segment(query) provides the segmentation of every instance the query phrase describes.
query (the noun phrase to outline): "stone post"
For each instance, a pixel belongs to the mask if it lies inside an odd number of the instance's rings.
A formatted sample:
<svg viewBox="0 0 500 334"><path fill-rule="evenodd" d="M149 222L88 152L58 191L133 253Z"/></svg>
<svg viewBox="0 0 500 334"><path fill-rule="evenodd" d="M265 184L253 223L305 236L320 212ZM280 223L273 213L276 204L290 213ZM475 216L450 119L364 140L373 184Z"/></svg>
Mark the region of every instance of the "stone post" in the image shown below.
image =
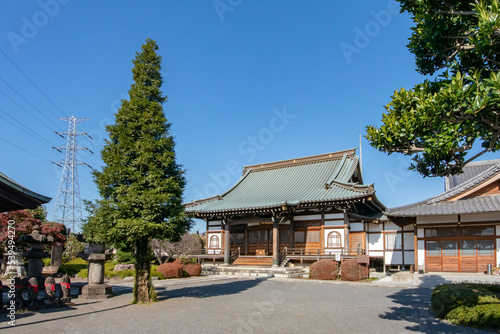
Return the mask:
<svg viewBox="0 0 500 334"><path fill-rule="evenodd" d="M82 292L79 298L86 299L106 299L112 297L112 288L110 285L104 284L104 263L106 259L103 246L93 244L95 245L91 245L90 249L93 253L88 258L89 263L88 270L88 284L82 287Z"/></svg>

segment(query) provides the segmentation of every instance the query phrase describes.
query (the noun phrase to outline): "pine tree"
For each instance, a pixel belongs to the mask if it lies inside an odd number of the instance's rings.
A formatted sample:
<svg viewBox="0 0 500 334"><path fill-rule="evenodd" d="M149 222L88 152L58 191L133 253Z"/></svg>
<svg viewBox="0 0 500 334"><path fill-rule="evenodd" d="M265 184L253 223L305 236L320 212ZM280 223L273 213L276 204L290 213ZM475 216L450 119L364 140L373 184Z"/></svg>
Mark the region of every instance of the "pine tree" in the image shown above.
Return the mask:
<svg viewBox="0 0 500 334"><path fill-rule="evenodd" d="M94 172L94 178L102 198L90 206L90 215L83 229L86 238L91 241L110 245L125 244L134 250L136 274L134 289L134 302L144 303L154 300L154 290L151 285L150 262L153 257L149 245L150 240L154 238L172 241L177 241L191 225L191 221L184 215L182 196L185 183L184 171L176 161L173 138L169 131L171 125L165 117L162 104L167 100L160 89L162 84L161 67L161 56L156 53L158 47L155 41L148 39L133 61L133 83L129 91L129 100L122 100L121 106L115 115L115 123L106 127L109 136L101 153L104 166L100 171Z"/></svg>

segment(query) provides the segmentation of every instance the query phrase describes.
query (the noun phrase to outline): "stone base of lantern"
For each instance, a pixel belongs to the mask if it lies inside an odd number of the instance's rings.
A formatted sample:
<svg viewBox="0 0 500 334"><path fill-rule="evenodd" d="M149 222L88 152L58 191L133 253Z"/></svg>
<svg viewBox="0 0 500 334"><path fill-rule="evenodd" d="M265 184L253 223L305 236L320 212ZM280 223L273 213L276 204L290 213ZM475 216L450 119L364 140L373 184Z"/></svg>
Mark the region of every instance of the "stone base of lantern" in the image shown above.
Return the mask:
<svg viewBox="0 0 500 334"><path fill-rule="evenodd" d="M112 297L112 288L110 285L106 284L88 284L84 286L83 285L81 294L78 298L87 299L106 299Z"/></svg>

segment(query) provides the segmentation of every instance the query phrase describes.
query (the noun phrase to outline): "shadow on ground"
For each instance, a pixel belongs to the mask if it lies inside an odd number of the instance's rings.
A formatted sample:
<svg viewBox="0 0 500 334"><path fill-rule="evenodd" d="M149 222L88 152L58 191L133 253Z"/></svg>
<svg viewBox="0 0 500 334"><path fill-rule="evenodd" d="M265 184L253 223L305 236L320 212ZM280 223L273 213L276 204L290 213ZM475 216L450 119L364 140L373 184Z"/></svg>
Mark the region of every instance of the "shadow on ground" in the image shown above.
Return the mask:
<svg viewBox="0 0 500 334"><path fill-rule="evenodd" d="M404 321L410 323L405 330L424 333L440 333L447 334L470 333L489 333L489 332L461 326L453 325L438 319L434 316L430 310L430 299L433 288L428 288L437 278L430 275L422 278L422 284L417 288L402 289L395 293L388 296L398 306L390 307L391 311L381 314L380 318L387 320Z"/></svg>
<svg viewBox="0 0 500 334"><path fill-rule="evenodd" d="M221 283L210 282L210 284L176 288L175 286L165 287L157 287L156 289L159 300L162 300L176 298L205 298L235 294L237 294L243 291L253 288L262 282L262 279L255 279L251 280L240 280L228 282L219 282Z"/></svg>

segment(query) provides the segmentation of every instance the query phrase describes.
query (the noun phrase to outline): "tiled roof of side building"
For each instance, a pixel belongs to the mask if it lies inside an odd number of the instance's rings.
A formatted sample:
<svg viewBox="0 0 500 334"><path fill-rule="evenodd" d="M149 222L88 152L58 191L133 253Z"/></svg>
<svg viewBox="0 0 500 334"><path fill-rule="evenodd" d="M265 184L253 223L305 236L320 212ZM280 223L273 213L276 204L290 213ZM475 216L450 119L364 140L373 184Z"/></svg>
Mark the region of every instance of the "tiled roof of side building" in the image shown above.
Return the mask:
<svg viewBox="0 0 500 334"><path fill-rule="evenodd" d="M475 170L469 169L470 178L466 180L462 180L459 184L449 189L444 192L426 200L399 207L388 209L385 214L390 217L407 217L427 215L461 214L483 212L500 212L500 195L479 196L470 198L465 197L457 200L452 200L455 198L470 191L476 187L489 180L500 175L500 160L489 160L474 165L470 168L478 168ZM484 166L489 166L481 172L477 172Z"/></svg>
<svg viewBox="0 0 500 334"><path fill-rule="evenodd" d="M232 188L220 195L186 204L186 211L192 213L216 213L268 209L285 205L294 206L306 205L314 203L328 203L359 200L370 197L381 207L386 208L375 198L373 185L363 185L353 181L353 178L361 179L358 168L358 158L355 154L355 149L343 151L314 156L245 167L243 176Z"/></svg>
<svg viewBox="0 0 500 334"><path fill-rule="evenodd" d="M463 168L463 173L455 175L447 176L445 179L445 191L449 190L467 181L480 174L491 167L500 163L500 159L494 159L496 160L477 161L471 162Z"/></svg>

